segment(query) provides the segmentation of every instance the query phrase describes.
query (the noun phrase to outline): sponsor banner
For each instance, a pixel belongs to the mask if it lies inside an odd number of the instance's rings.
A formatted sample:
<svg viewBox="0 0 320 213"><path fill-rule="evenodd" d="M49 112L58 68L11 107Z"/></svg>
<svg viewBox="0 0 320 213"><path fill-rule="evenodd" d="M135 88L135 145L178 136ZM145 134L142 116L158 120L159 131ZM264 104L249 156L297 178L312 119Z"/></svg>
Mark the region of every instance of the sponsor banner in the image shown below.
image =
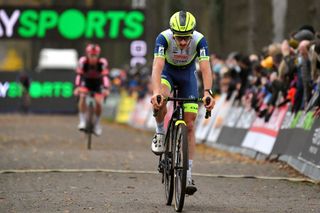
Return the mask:
<svg viewBox="0 0 320 213"><path fill-rule="evenodd" d="M222 94L219 98L217 95L216 99L216 103L214 108L211 113L211 117L209 119L205 119L205 107L203 106L202 105L199 109L199 111L201 111L198 116L198 123L197 128L195 133L196 141L199 142L204 141L207 137L210 130L215 121L222 106L225 100L227 95L226 94Z"/></svg>
<svg viewBox="0 0 320 213"><path fill-rule="evenodd" d="M220 107L220 109L218 114L216 117L215 121L211 127L211 128L209 131L208 137L207 138L207 142L208 144L212 143L216 143L222 128L222 127L227 119L228 115L233 113L231 110L234 100L237 94L235 93L234 92L229 100L225 100Z"/></svg>
<svg viewBox="0 0 320 213"><path fill-rule="evenodd" d="M217 142L225 145L237 147L241 147L242 142L247 133L247 129L234 128L230 127L224 126L221 131L219 136L217 140Z"/></svg>
<svg viewBox="0 0 320 213"><path fill-rule="evenodd" d="M235 126L239 120L244 109L243 107L236 106L232 106L230 110L231 113L229 113L224 124L224 126L231 127L235 127Z"/></svg>
<svg viewBox="0 0 320 213"><path fill-rule="evenodd" d="M308 137L304 139L304 144L300 157L318 166L320 166L320 119L316 119L314 122L314 123L310 132L309 133Z"/></svg>
<svg viewBox="0 0 320 213"><path fill-rule="evenodd" d="M50 71L46 71L39 73L31 73L31 84L29 89L29 93L31 100L29 110L32 112L52 112L75 113L77 110L77 104L76 99L73 95L74 85L73 83L75 75L74 71L70 70L54 70ZM17 111L21 108L23 96L23 87L18 81L19 72L0 72L0 112L12 112Z"/></svg>
<svg viewBox="0 0 320 213"><path fill-rule="evenodd" d="M257 117L253 123L249 131L246 135L243 141L242 146L248 148L250 148L265 154L270 154L271 152L277 137L279 131L288 109L288 105L279 108L275 108L273 113L271 117L270 118L269 122L265 122L263 118L261 118Z"/></svg>
<svg viewBox="0 0 320 213"><path fill-rule="evenodd" d="M287 153L286 152L288 148L291 144L291 134L293 130L291 129L281 129L276 139L275 143L271 152L271 154L281 155L285 153Z"/></svg>
<svg viewBox="0 0 320 213"><path fill-rule="evenodd" d="M63 8L59 7L47 8L5 7L0 9L0 20L2 24L0 27L0 38L7 39L15 38L24 39L53 39L68 40L87 39L114 40L131 40L143 38L145 33L145 16L144 11L140 10L124 9L107 9L97 8L93 9L77 8Z"/></svg>
<svg viewBox="0 0 320 213"><path fill-rule="evenodd" d="M222 129L220 134L217 140L218 143L224 144L230 146L237 147L241 147L242 142L245 136L255 117L255 113L253 110L242 108L244 107L237 107L233 106L230 110L230 112L225 124Z"/></svg>
<svg viewBox="0 0 320 213"><path fill-rule="evenodd" d="M111 93L107 98L104 104L103 117L107 118L108 119L113 121L114 120L117 113L117 108L119 104L120 100L120 95L115 93Z"/></svg>
<svg viewBox="0 0 320 213"><path fill-rule="evenodd" d="M284 142L289 144L287 146L283 154L295 157L298 157L305 143L307 142L310 132L300 128L297 128L293 129L283 130L288 132L288 136L287 140L289 140Z"/></svg>
<svg viewBox="0 0 320 213"><path fill-rule="evenodd" d="M281 130L283 129L287 129L291 128L291 123L293 122L295 115L295 114L288 110L286 113L285 117L281 126Z"/></svg>
<svg viewBox="0 0 320 213"><path fill-rule="evenodd" d="M313 112L309 112L307 113L300 111L294 115L292 112L288 111L286 114L279 133L272 151L272 154L284 154L295 157L298 157L306 141L310 134L310 130L312 126L314 121L313 116Z"/></svg>
<svg viewBox="0 0 320 213"><path fill-rule="evenodd" d="M152 106L150 102L151 98L151 95L147 94L143 99L139 100L138 101L132 114L130 120L129 124L137 128L144 128L146 124L148 116L152 113Z"/></svg>
<svg viewBox="0 0 320 213"><path fill-rule="evenodd" d="M284 154L291 143L291 132L290 128L291 124L294 119L294 114L290 111L288 110L286 113L285 117L281 126L280 131L278 135L272 151L271 154Z"/></svg>
<svg viewBox="0 0 320 213"><path fill-rule="evenodd" d="M237 128L248 129L252 126L252 124L256 118L256 114L254 110L252 109L247 109L245 108L242 113L235 127Z"/></svg>
<svg viewBox="0 0 320 213"><path fill-rule="evenodd" d="M131 117L131 115L134 110L137 100L137 99L136 95L128 95L126 91L121 91L121 96L118 108L117 107L116 122L121 123L129 123L129 121Z"/></svg>

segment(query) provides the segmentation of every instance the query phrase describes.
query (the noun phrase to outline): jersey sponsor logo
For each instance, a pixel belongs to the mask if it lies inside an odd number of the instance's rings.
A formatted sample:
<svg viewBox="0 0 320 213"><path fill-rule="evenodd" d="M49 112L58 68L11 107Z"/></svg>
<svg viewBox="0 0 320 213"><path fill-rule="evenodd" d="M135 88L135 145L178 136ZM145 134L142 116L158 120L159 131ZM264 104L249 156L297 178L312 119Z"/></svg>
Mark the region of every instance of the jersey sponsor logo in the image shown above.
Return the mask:
<svg viewBox="0 0 320 213"><path fill-rule="evenodd" d="M160 46L158 50L158 54L160 55L164 55L164 47L162 46Z"/></svg>
<svg viewBox="0 0 320 213"><path fill-rule="evenodd" d="M200 57L208 56L206 54L205 48L201 48L203 49L200 49Z"/></svg>
<svg viewBox="0 0 320 213"><path fill-rule="evenodd" d="M173 54L173 62L177 64L184 63L186 63L188 60L188 55L175 54L174 56Z"/></svg>
<svg viewBox="0 0 320 213"><path fill-rule="evenodd" d="M174 56L173 54L173 58L176 60L187 60L188 59L188 55L175 54Z"/></svg>

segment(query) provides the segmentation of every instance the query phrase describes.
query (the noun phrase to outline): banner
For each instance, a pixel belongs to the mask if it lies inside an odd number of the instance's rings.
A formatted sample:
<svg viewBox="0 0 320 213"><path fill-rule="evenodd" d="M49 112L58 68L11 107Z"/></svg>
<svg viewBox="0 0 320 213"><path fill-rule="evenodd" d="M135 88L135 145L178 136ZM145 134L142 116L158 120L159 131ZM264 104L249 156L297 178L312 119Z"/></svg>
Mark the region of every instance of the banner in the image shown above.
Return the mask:
<svg viewBox="0 0 320 213"><path fill-rule="evenodd" d="M137 100L137 96L133 94L131 95L129 95L126 91L122 90L121 93L121 97L117 110L115 121L119 123L129 123L131 116L131 115L134 110Z"/></svg>
<svg viewBox="0 0 320 213"><path fill-rule="evenodd" d="M197 128L195 132L196 141L199 143L203 141L207 138L208 134L211 129L212 125L214 124L222 105L223 105L227 96L226 94L222 94L220 97L216 97L216 103L211 113L211 117L209 119L205 119L205 111L206 111L204 106L201 106L199 109L200 112L197 119L198 119L198 123Z"/></svg>
<svg viewBox="0 0 320 213"><path fill-rule="evenodd" d="M115 93L111 93L107 98L104 104L103 109L103 117L104 117L110 120L114 120L117 113L117 109L121 98L119 94Z"/></svg>
<svg viewBox="0 0 320 213"><path fill-rule="evenodd" d="M225 145L237 147L241 147L242 142L248 130L251 126L255 118L255 114L254 110L241 107L239 107L233 106L231 109L228 117L225 124L222 129L220 134L217 140L217 142Z"/></svg>
<svg viewBox="0 0 320 213"><path fill-rule="evenodd" d="M32 112L52 112L75 113L77 110L77 104L76 99L73 94L75 73L71 70L60 70L56 71L49 71L38 73L31 73L31 83L29 93L31 100L29 110ZM0 112L14 112L20 110L23 98L23 88L18 80L20 72L0 72Z"/></svg>
<svg viewBox="0 0 320 213"><path fill-rule="evenodd" d="M294 115L292 112L288 111L286 114L285 118L281 127L281 131L279 133L275 144L271 153L274 154L283 154L295 157L299 156L303 147L305 146L306 140L310 134L310 130L313 124L314 120L313 116L313 112L304 113L304 111L300 111Z"/></svg>
<svg viewBox="0 0 320 213"><path fill-rule="evenodd" d="M314 123L309 135L308 136L305 140L304 143L304 145L301 152L301 156L300 157L320 167L320 119L316 119Z"/></svg>
<svg viewBox="0 0 320 213"><path fill-rule="evenodd" d="M223 125L226 121L229 115L234 113L231 111L234 100L237 94L235 93L233 93L230 98L229 100L225 100L219 108L220 108L218 115L216 117L215 121L212 126L210 130L207 138L207 142L208 144L212 143L216 143L223 126Z"/></svg>
<svg viewBox="0 0 320 213"><path fill-rule="evenodd" d="M287 148L290 146L292 139L291 141L291 136L290 131L291 133L290 127L292 122L294 118L294 114L290 111L288 110L286 114L280 129L280 131L277 138L272 151L271 154L275 154L277 155L286 153Z"/></svg>
<svg viewBox="0 0 320 213"><path fill-rule="evenodd" d="M150 93L143 98L144 99L138 100L138 101L132 114L130 120L129 124L137 128L145 128L146 126L147 120L149 115L150 116L152 113L152 104L150 103L151 97Z"/></svg>
<svg viewBox="0 0 320 213"><path fill-rule="evenodd" d="M287 105L286 105L279 108L275 108L269 121L267 122L262 118L257 117L245 137L242 144L243 147L250 148L252 149L268 155L271 153L273 147L280 129L282 122L285 117L288 107Z"/></svg>
<svg viewBox="0 0 320 213"><path fill-rule="evenodd" d="M62 39L66 40L89 39L114 40L118 39L123 40L133 40L143 38L145 33L145 16L144 12L140 10L124 9L105 9L98 8L90 10L82 8L62 8L58 7L54 8L38 8L6 7L0 9L0 20L2 24L0 27L0 38L4 38L8 39L12 38L27 39Z"/></svg>

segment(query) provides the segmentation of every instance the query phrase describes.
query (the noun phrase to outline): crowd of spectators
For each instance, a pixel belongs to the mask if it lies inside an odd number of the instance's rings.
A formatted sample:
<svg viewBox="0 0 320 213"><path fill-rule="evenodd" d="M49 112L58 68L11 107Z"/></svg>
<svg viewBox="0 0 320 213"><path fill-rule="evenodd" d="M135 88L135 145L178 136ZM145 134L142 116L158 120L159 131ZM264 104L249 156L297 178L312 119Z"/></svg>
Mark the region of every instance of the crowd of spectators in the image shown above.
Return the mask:
<svg viewBox="0 0 320 213"><path fill-rule="evenodd" d="M216 94L227 93L227 100L236 92L235 104L254 109L259 117L269 120L275 108L290 103L290 110L295 113L301 110L309 111L311 110L315 112L315 116L320 117L320 37L313 27L308 25L303 25L296 31L291 33L286 39L279 43L273 43L263 48L259 54L251 54L247 55L240 52L232 52L224 59L218 54L212 54L210 59L214 82L213 86L213 90ZM131 94L136 94L138 98L143 98L146 94L151 92L151 85L150 80L151 72L151 68L148 64L142 65L138 63L135 67L111 70L111 76L113 83L113 91L118 92L122 87ZM199 89L201 92L201 84L199 84Z"/></svg>
<svg viewBox="0 0 320 213"><path fill-rule="evenodd" d="M137 96L138 99L142 99L144 98L146 94L151 93L151 80L150 82L151 74L151 68L152 67L147 64L143 65L138 63L136 66L132 67L125 67L122 69L111 69L110 74L110 78L112 82L112 85L111 92L116 93L120 93L121 89L123 89L128 92L129 95L133 95Z"/></svg>
<svg viewBox="0 0 320 213"><path fill-rule="evenodd" d="M259 117L261 117L268 121L275 108L285 104L290 103L290 110L295 113L301 110L309 111L314 110L316 116L320 116L320 40L319 35L312 26L304 25L296 31L291 33L289 37L280 43L273 43L262 49L261 53L257 54L246 55L239 52L231 52L226 59L222 59L218 54L211 54L211 65L213 73L214 82L213 89L216 93L228 93L227 98L230 98L233 93L236 92L236 104L240 104L254 109Z"/></svg>

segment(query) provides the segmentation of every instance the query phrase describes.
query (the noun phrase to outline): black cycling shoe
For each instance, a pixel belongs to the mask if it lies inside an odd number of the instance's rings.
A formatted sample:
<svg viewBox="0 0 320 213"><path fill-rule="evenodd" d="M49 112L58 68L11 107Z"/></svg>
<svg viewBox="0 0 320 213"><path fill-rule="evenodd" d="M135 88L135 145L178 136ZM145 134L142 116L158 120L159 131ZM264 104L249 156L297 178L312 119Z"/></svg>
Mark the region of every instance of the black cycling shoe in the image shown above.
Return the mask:
<svg viewBox="0 0 320 213"><path fill-rule="evenodd" d="M197 189L194 183L194 180L190 179L190 181L189 179L186 187L186 194L189 195L193 195L197 190Z"/></svg>

